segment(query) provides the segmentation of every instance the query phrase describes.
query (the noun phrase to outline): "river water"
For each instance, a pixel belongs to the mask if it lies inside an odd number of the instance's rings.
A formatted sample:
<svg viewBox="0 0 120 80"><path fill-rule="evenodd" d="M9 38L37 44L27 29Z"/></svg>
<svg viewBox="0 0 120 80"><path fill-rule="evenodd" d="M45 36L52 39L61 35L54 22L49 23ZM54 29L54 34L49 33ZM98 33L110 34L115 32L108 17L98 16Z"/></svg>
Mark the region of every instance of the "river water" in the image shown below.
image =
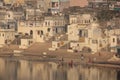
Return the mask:
<svg viewBox="0 0 120 80"><path fill-rule="evenodd" d="M21 60L6 58L0 58L0 80L120 80L120 74L119 70L115 69L107 68L100 68L87 66L83 65L79 65L71 67L67 67L61 66L63 67L58 67L58 65L54 62L43 62L37 61L25 60Z"/></svg>

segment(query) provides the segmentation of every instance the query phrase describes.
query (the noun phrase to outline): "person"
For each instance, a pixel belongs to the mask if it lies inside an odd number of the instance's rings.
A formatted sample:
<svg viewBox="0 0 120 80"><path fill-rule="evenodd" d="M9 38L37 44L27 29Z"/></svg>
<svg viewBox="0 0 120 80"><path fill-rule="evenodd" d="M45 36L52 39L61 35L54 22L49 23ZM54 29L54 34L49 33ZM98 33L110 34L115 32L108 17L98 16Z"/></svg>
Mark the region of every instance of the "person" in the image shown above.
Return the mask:
<svg viewBox="0 0 120 80"><path fill-rule="evenodd" d="M73 67L73 61L72 59L69 63L69 66L72 67Z"/></svg>
<svg viewBox="0 0 120 80"><path fill-rule="evenodd" d="M63 60L63 56L61 60L61 64L63 67L64 58Z"/></svg>
<svg viewBox="0 0 120 80"><path fill-rule="evenodd" d="M84 56L85 55L81 54L81 60L84 60Z"/></svg>
<svg viewBox="0 0 120 80"><path fill-rule="evenodd" d="M90 57L88 61L90 64L92 61Z"/></svg>

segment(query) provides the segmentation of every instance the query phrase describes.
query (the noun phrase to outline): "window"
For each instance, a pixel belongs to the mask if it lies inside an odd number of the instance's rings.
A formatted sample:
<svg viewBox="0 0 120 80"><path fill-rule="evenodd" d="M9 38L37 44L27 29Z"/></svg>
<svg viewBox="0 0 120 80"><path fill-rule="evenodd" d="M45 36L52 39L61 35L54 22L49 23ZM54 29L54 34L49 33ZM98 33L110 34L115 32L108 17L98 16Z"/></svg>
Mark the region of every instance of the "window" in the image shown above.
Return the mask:
<svg viewBox="0 0 120 80"><path fill-rule="evenodd" d="M84 36L87 37L88 37L88 31L86 29L84 32Z"/></svg>
<svg viewBox="0 0 120 80"><path fill-rule="evenodd" d="M4 34L1 35L4 37Z"/></svg>
<svg viewBox="0 0 120 80"><path fill-rule="evenodd" d="M8 25L8 29L10 29L10 25Z"/></svg>
<svg viewBox="0 0 120 80"><path fill-rule="evenodd" d="M79 31L79 36L82 37L82 30Z"/></svg>
<svg viewBox="0 0 120 80"><path fill-rule="evenodd" d="M46 27L47 26L47 22L45 22Z"/></svg>
<svg viewBox="0 0 120 80"><path fill-rule="evenodd" d="M41 29L41 35L43 35L43 31Z"/></svg>
<svg viewBox="0 0 120 80"><path fill-rule="evenodd" d="M50 28L48 28L47 31L50 32Z"/></svg>
<svg viewBox="0 0 120 80"><path fill-rule="evenodd" d="M90 24L90 19L89 22Z"/></svg>
<svg viewBox="0 0 120 80"><path fill-rule="evenodd" d="M33 25L33 23L29 23L29 26L32 27Z"/></svg>
<svg viewBox="0 0 120 80"><path fill-rule="evenodd" d="M33 31L31 29L30 31L30 35L33 35Z"/></svg>
<svg viewBox="0 0 120 80"><path fill-rule="evenodd" d="M117 43L120 44L120 41L118 37L117 39Z"/></svg>
<svg viewBox="0 0 120 80"><path fill-rule="evenodd" d="M7 16L10 17L10 14Z"/></svg>
<svg viewBox="0 0 120 80"><path fill-rule="evenodd" d="M115 42L115 38L113 38L113 44Z"/></svg>
<svg viewBox="0 0 120 80"><path fill-rule="evenodd" d="M85 20L85 23L87 23L87 20Z"/></svg>
<svg viewBox="0 0 120 80"><path fill-rule="evenodd" d="M56 21L55 23L55 27L57 25Z"/></svg>
<svg viewBox="0 0 120 80"><path fill-rule="evenodd" d="M48 22L48 26L50 26L50 22Z"/></svg>
<svg viewBox="0 0 120 80"><path fill-rule="evenodd" d="M39 36L40 32L40 31L38 31L37 33Z"/></svg>

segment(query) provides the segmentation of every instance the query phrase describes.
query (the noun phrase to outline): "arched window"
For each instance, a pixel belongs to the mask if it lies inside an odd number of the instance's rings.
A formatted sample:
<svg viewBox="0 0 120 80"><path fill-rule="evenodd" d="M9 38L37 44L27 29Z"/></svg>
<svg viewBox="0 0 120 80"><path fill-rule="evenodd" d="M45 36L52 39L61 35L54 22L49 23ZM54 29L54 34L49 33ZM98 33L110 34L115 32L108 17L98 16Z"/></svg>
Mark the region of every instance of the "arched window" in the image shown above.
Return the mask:
<svg viewBox="0 0 120 80"><path fill-rule="evenodd" d="M41 35L43 35L43 31L41 29Z"/></svg>
<svg viewBox="0 0 120 80"><path fill-rule="evenodd" d="M8 17L10 17L10 14L8 14Z"/></svg>
<svg viewBox="0 0 120 80"><path fill-rule="evenodd" d="M115 42L115 38L113 38L113 44Z"/></svg>
<svg viewBox="0 0 120 80"><path fill-rule="evenodd" d="M4 37L4 34L1 35Z"/></svg>
<svg viewBox="0 0 120 80"><path fill-rule="evenodd" d="M50 28L48 28L47 31L50 32Z"/></svg>
<svg viewBox="0 0 120 80"><path fill-rule="evenodd" d="M57 22L55 22L55 27L57 24Z"/></svg>
<svg viewBox="0 0 120 80"><path fill-rule="evenodd" d="M40 31L37 31L38 36L40 33Z"/></svg>
<svg viewBox="0 0 120 80"><path fill-rule="evenodd" d="M47 22L45 22L45 26L47 26Z"/></svg>
<svg viewBox="0 0 120 80"><path fill-rule="evenodd" d="M10 29L10 25L8 25L8 29Z"/></svg>
<svg viewBox="0 0 120 80"><path fill-rule="evenodd" d="M30 35L33 35L33 31L31 29L30 31Z"/></svg>
<svg viewBox="0 0 120 80"><path fill-rule="evenodd" d="M50 22L48 22L48 26L50 26Z"/></svg>
<svg viewBox="0 0 120 80"><path fill-rule="evenodd" d="M79 31L79 36L82 37L82 30Z"/></svg>

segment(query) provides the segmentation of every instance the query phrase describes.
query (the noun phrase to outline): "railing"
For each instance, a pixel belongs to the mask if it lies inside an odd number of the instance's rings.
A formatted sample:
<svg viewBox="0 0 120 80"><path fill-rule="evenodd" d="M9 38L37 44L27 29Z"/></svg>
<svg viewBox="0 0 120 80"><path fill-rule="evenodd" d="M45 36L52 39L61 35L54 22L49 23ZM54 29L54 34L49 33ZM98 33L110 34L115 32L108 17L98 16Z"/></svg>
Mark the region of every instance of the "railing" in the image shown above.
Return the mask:
<svg viewBox="0 0 120 80"><path fill-rule="evenodd" d="M0 29L0 31L15 31L15 29Z"/></svg>

